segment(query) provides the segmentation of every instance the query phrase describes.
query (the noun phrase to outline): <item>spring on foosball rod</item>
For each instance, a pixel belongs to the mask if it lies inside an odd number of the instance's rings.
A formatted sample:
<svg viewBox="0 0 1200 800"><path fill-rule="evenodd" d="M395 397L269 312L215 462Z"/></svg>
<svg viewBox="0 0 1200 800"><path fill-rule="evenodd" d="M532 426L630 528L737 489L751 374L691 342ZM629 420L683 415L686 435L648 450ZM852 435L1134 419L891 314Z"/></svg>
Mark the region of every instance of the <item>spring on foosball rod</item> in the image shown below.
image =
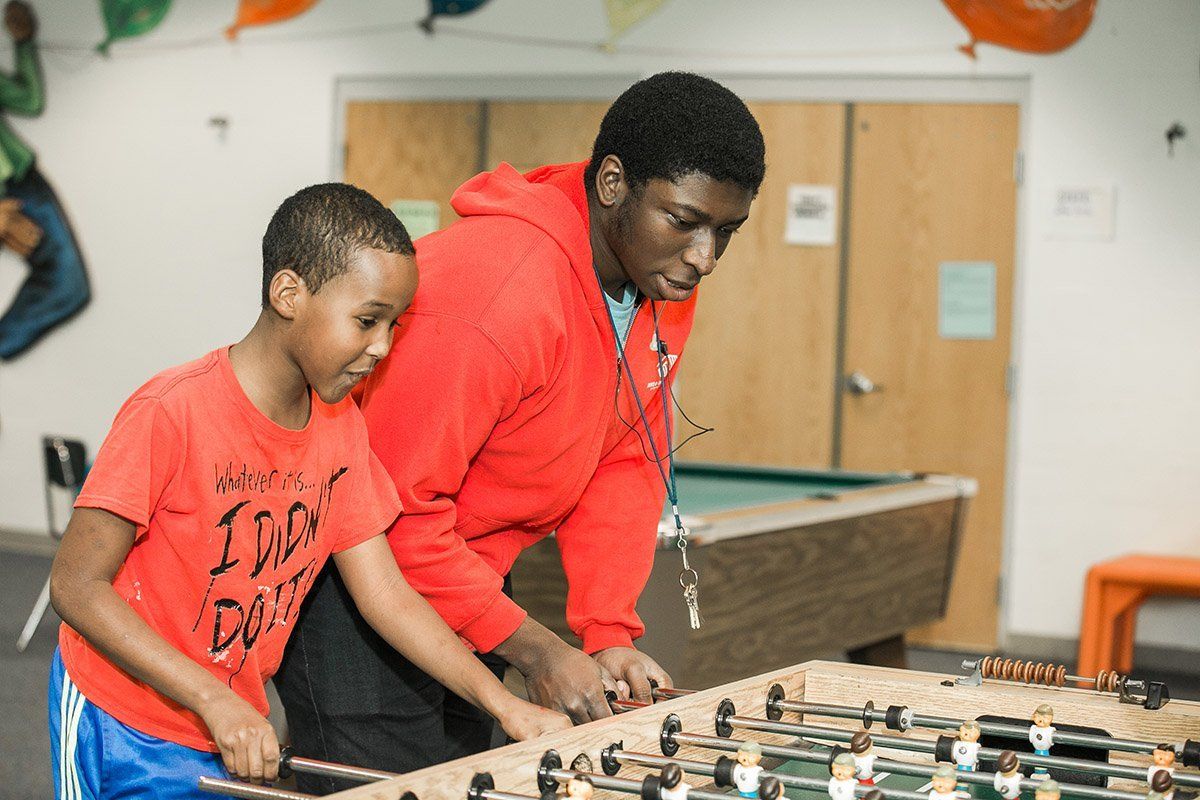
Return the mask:
<svg viewBox="0 0 1200 800"><path fill-rule="evenodd" d="M973 663L964 662L964 668L977 669L984 679L994 679L1060 687L1069 682L1091 685L1096 691L1120 693L1124 689L1144 688L1143 682L1134 680L1112 671L1102 670L1094 677L1086 677L1068 674L1065 665L991 656L986 656Z"/></svg>

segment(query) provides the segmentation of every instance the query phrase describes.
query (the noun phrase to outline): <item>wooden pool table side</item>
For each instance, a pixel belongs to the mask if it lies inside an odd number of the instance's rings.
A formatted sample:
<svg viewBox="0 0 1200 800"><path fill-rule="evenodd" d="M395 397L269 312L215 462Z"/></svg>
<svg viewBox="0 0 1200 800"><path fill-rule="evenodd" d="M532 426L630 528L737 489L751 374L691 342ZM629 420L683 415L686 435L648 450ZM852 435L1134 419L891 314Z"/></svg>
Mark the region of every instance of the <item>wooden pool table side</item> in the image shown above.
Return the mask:
<svg viewBox="0 0 1200 800"><path fill-rule="evenodd" d="M680 562L673 546L659 552L637 610L648 630L638 645L661 663L679 685L704 688L814 658L850 652L877 663L896 664L905 631L943 616L966 507L975 490L974 481L932 474L909 482L858 489L834 499L810 498L753 509L742 509L702 515L712 523L688 553L701 578L700 599L704 625L696 632L689 628L678 582ZM577 641L565 624L566 581L554 540L547 539L526 550L512 570L514 597L535 618L569 641Z"/></svg>

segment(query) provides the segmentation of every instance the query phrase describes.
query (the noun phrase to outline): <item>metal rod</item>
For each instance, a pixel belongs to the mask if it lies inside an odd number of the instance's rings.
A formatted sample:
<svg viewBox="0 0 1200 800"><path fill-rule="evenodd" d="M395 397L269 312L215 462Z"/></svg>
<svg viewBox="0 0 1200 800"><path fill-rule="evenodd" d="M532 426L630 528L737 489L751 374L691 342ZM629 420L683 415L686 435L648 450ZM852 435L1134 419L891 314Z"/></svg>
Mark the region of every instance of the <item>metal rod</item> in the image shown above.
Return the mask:
<svg viewBox="0 0 1200 800"><path fill-rule="evenodd" d="M614 751L610 756L618 761L646 766L662 767L672 763L676 764L685 772L712 777L715 773L715 765L705 762L683 760L661 756L623 751ZM770 771L764 771L760 777L775 777L782 785L819 792L828 792L828 779L813 778ZM887 789L877 786L856 785L855 794L860 797L864 796L872 789L879 789L887 800L928 800L928 795L910 791ZM1142 795L1128 800L1146 800ZM689 798L694 794L689 790Z"/></svg>
<svg viewBox="0 0 1200 800"><path fill-rule="evenodd" d="M1105 789L1097 787L1062 783L1062 793L1099 800L1145 800L1145 794ZM830 753L792 747L760 743L764 755L811 763L828 764ZM743 742L732 739L681 732L672 734L675 743L731 752L735 752ZM880 758L874 761L876 773L888 772L919 777L931 777L938 767ZM994 773L956 770L956 779L961 782L993 787ZM1024 778L1021 783L1022 790L1035 791L1041 782Z"/></svg>
<svg viewBox="0 0 1200 800"><path fill-rule="evenodd" d="M399 777L399 773L388 772L293 756L286 756L282 761L282 765L295 772L333 778L350 780L362 783L370 783Z"/></svg>
<svg viewBox="0 0 1200 800"><path fill-rule="evenodd" d="M780 710L803 714L860 720L868 717L871 721L887 724L887 714L885 710L867 710L850 706L811 703L786 700L773 701L774 707ZM1149 754L1157 747L1156 743L1097 735L1056 730L1054 736L1055 744L1075 745L1090 748ZM1021 740L1027 740L1028 728L1009 724L977 720L982 733ZM912 726L935 729L957 729L964 720L938 716L912 713Z"/></svg>
<svg viewBox="0 0 1200 800"><path fill-rule="evenodd" d="M595 788L641 795L642 781L614 777L597 773L582 773L566 769L552 769L545 772L547 776L561 783L565 783L577 775L585 775L590 778ZM730 794L694 789L688 792L689 800L730 800ZM920 800L928 800L927 797Z"/></svg>
<svg viewBox="0 0 1200 800"><path fill-rule="evenodd" d="M318 796L235 781L205 777L198 778L198 788L211 793L250 800L311 800Z"/></svg>
<svg viewBox="0 0 1200 800"><path fill-rule="evenodd" d="M1050 756L1042 756L1023 752L1018 755L1022 762L1030 765L1100 774L1129 779L1145 783L1147 779L1146 768L1131 767L1087 760ZM724 720L731 727L792 736L830 739L840 742L849 742L853 735L850 730L788 723L731 715ZM928 753L935 753L936 742L912 738L877 735L872 734L872 742L888 748ZM1174 783L1178 786L1200 786L1200 775L1175 772ZM1001 750L993 748L980 748L978 755L982 760L996 760Z"/></svg>
<svg viewBox="0 0 1200 800"><path fill-rule="evenodd" d="M610 699L609 704L614 713L623 713L648 707L652 704L630 700Z"/></svg>
<svg viewBox="0 0 1200 800"><path fill-rule="evenodd" d="M528 795L492 790L484 790L479 793L479 797L483 798L483 800L540 800L538 798ZM1145 798L1140 799L1145 800Z"/></svg>
<svg viewBox="0 0 1200 800"><path fill-rule="evenodd" d="M667 687L653 687L652 694L655 700L668 700L686 696L695 693L695 690Z"/></svg>

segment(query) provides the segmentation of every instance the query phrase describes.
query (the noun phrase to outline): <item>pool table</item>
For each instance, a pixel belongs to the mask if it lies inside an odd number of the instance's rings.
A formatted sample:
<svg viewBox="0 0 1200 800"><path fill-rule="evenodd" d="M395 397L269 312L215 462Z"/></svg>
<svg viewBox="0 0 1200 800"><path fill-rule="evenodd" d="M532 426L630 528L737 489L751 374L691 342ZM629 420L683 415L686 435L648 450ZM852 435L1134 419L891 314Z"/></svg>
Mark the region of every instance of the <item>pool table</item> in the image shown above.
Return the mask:
<svg viewBox="0 0 1200 800"><path fill-rule="evenodd" d="M658 659L680 686L700 689L809 659L842 653L859 662L895 665L903 662L903 637L906 630L939 619L944 613L966 509L977 488L972 479L936 474L894 473L883 474L711 464L683 463L676 466L680 509L690 533L690 560L700 574L700 602L704 623L697 632L689 628L678 581L680 563L671 523L663 518L654 568L637 608L648 629L638 646ZM575 643L564 621L566 585L555 543L550 537L524 552L512 570L514 597L533 617Z"/></svg>

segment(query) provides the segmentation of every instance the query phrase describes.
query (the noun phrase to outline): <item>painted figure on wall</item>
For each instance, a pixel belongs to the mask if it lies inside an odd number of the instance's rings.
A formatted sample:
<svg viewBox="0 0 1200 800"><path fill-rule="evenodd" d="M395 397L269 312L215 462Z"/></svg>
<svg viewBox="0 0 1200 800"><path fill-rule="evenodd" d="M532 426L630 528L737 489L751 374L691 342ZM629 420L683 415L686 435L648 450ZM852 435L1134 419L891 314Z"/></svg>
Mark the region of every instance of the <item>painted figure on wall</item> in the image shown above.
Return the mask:
<svg viewBox="0 0 1200 800"><path fill-rule="evenodd" d="M45 97L36 41L37 20L30 5L20 0L9 0L4 9L4 26L14 45L16 66L11 74L0 73L0 179L4 182L0 205L0 240L28 262L29 273L0 319L0 359L9 360L25 352L45 334L80 311L90 299L90 289L83 259L64 211L54 192L37 168L33 151L10 129L5 115L37 116L43 110Z"/></svg>

